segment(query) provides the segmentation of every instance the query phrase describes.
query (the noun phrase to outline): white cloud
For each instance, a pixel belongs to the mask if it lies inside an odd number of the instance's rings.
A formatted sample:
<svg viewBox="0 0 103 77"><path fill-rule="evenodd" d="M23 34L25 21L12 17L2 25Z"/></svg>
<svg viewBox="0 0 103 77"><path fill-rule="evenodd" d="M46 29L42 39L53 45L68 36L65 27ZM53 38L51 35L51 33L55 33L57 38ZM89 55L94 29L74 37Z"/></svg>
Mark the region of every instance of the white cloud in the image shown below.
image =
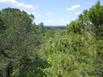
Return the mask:
<svg viewBox="0 0 103 77"><path fill-rule="evenodd" d="M82 13L81 12L77 12L74 14L78 15Z"/></svg>
<svg viewBox="0 0 103 77"><path fill-rule="evenodd" d="M45 15L48 16L54 15L54 13L53 12L49 12Z"/></svg>
<svg viewBox="0 0 103 77"><path fill-rule="evenodd" d="M38 9L39 7L39 5L37 5L36 4L35 9Z"/></svg>
<svg viewBox="0 0 103 77"><path fill-rule="evenodd" d="M13 4L13 6L18 7L20 7L26 9L34 9L34 6L29 4L27 4L16 2L17 3Z"/></svg>
<svg viewBox="0 0 103 77"><path fill-rule="evenodd" d="M68 11L73 11L80 7L81 6L77 4L75 5L70 6L72 7L67 8Z"/></svg>
<svg viewBox="0 0 103 77"><path fill-rule="evenodd" d="M40 14L36 15L39 17L43 17L44 16Z"/></svg>
<svg viewBox="0 0 103 77"><path fill-rule="evenodd" d="M34 6L30 4L26 4L22 2L19 2L15 0L0 0L0 3L10 4L12 6L23 9L28 10L28 9L31 10L38 9L40 7L38 5Z"/></svg>
<svg viewBox="0 0 103 77"><path fill-rule="evenodd" d="M0 0L0 3L15 3L17 1L13 0Z"/></svg>

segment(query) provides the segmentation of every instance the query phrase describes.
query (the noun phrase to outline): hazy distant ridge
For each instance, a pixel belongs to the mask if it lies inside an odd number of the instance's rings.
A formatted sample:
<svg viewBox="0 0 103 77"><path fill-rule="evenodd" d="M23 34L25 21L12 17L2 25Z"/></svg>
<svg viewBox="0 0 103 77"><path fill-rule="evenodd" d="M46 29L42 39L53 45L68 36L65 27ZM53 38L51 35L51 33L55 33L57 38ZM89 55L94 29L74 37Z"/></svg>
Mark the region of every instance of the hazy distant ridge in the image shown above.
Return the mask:
<svg viewBox="0 0 103 77"><path fill-rule="evenodd" d="M58 26L51 26L45 25L47 26L43 26L47 29L65 29L67 27L65 26L60 26L62 25Z"/></svg>

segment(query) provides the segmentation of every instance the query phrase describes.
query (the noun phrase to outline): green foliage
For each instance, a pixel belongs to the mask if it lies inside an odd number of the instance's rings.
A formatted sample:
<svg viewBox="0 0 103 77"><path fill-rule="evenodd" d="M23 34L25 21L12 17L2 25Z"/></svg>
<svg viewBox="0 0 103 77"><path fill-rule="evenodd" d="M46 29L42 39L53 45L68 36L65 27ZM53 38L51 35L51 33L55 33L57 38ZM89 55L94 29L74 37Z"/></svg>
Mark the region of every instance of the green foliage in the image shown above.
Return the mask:
<svg viewBox="0 0 103 77"><path fill-rule="evenodd" d="M92 42L92 41L93 37L89 37L89 38L83 35L78 35L74 33L70 33L69 35L65 34L67 35L61 37L60 35L58 38L49 39L47 43L43 45L41 49L44 49L40 51L45 51L43 52L44 54L44 58L46 58L48 62L48 63L52 66L46 69L45 70L46 75L47 73L47 77L58 77L59 75L63 77L75 77L75 76L79 77L83 75L88 76L92 76L90 77L94 76L92 75L93 67L94 66L93 63L93 59L92 59L95 54L95 53L96 52L91 49L95 47L94 42L95 41ZM91 40L92 43L91 44L90 41ZM46 47L45 49L43 48ZM87 69L92 69L90 70ZM86 48L87 46L87 50Z"/></svg>
<svg viewBox="0 0 103 77"><path fill-rule="evenodd" d="M102 73L103 72L102 65L103 67L102 58L102 50L103 48L102 43L103 45L101 35L97 34L100 32L103 33L102 31L102 26L101 22L103 17L102 16L101 17L103 9L102 11L103 5L102 7L99 3L98 8L97 7L98 2L97 4L88 10L85 10L81 15L80 13L79 18L74 21L73 21L69 24L68 24L65 32L62 36L62 34L59 34L59 36L55 34L53 34L57 36L51 37L48 39L46 39L46 43L43 43L41 46L40 52L42 52L41 55L44 59L47 59L48 63L52 66L44 70L47 77L101 77L103 76ZM96 27L99 22L99 26L101 26L101 29L99 28ZM95 16L91 17L93 14L94 13ZM94 11L97 10L100 9L100 11ZM97 15L95 15L96 12ZM94 20L96 19L97 17L97 20ZM95 8L97 9L92 9ZM96 21L99 20L101 21ZM91 13L92 11L93 13ZM93 19L94 17L95 19Z"/></svg>
<svg viewBox="0 0 103 77"><path fill-rule="evenodd" d="M80 30L81 26L80 23L77 21L72 21L71 23L67 25L68 32L81 33L81 28Z"/></svg>
<svg viewBox="0 0 103 77"><path fill-rule="evenodd" d="M12 77L18 77L16 76L23 77L28 77L29 74L33 74L33 70L29 68L32 68L33 64L33 60L35 60L36 54L36 53L35 49L40 45L41 41L40 42L42 35L41 27L40 27L33 23L34 16L30 15L29 16L26 12L22 11L18 10L20 9L11 8L7 8L2 10L1 9L0 16L0 33L2 32L2 34L0 34L0 51L0 55L2 55L0 58L1 63L1 67L3 67L3 63L4 64L8 63L9 61L13 61L14 69L11 71L14 71L18 73L18 75L15 73L11 74L14 76ZM5 63L4 62L5 60Z"/></svg>
<svg viewBox="0 0 103 77"><path fill-rule="evenodd" d="M89 13L89 17L91 21L95 26L102 25L103 24L102 20L103 22L103 7L100 3L99 0L94 7L93 5L92 9L91 7Z"/></svg>

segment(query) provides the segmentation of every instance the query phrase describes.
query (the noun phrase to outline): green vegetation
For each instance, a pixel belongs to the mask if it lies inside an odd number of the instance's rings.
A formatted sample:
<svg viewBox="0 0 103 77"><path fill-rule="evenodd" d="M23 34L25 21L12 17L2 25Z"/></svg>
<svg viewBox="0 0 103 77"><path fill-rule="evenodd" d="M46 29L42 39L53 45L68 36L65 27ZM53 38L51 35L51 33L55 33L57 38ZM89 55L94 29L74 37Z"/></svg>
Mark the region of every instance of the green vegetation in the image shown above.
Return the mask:
<svg viewBox="0 0 103 77"><path fill-rule="evenodd" d="M2 9L0 12L0 77L103 77L103 7L100 3L99 0L97 3L88 10L83 11L83 13L79 15L79 17L75 20L68 24L66 28L52 28L44 27L43 22L38 25L36 25L33 21L35 16L31 15L30 15L25 12L15 8L10 8Z"/></svg>

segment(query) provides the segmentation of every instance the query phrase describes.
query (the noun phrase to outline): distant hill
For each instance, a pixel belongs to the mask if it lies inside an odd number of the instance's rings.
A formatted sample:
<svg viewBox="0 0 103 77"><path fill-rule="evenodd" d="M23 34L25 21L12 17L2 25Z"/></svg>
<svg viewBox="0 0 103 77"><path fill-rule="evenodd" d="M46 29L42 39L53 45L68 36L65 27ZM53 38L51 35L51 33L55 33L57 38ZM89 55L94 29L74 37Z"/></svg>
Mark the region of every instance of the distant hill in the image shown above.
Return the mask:
<svg viewBox="0 0 103 77"><path fill-rule="evenodd" d="M45 29L65 29L67 27L65 26L44 26Z"/></svg>

